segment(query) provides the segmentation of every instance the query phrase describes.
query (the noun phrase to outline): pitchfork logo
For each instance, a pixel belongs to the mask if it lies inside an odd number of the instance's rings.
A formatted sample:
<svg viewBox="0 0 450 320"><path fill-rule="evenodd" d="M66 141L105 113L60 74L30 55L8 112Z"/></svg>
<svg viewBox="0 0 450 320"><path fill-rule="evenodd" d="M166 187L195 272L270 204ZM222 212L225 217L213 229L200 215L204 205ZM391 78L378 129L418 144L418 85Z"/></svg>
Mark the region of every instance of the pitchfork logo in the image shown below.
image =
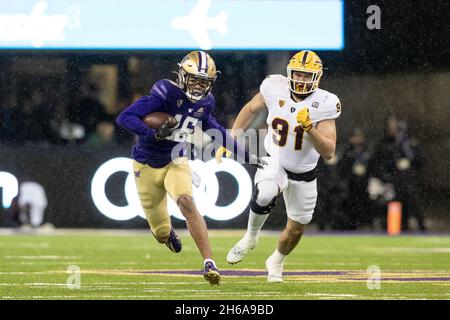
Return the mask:
<svg viewBox="0 0 450 320"><path fill-rule="evenodd" d="M218 165L214 158L206 162L195 160L189 162L193 175L193 196L199 211L203 215L215 220L219 220L224 221L232 219L239 215L246 209L251 198L253 185L250 176L245 168L240 164L233 160L225 158ZM135 174L132 167L132 160L129 158L122 157L112 159L102 164L95 173L91 185L91 193L94 204L101 213L111 219L116 220L130 220L138 215L145 219L145 214L140 202L134 180ZM126 206L118 206L112 203L108 198L105 191L105 187L108 179L117 172L124 172L128 173L124 187L125 197L128 203ZM224 206L218 206L216 203L219 196L219 182L216 173L224 172L234 177L237 183L237 197L232 202ZM170 214L179 219L185 220L176 203L168 196L168 210Z"/></svg>

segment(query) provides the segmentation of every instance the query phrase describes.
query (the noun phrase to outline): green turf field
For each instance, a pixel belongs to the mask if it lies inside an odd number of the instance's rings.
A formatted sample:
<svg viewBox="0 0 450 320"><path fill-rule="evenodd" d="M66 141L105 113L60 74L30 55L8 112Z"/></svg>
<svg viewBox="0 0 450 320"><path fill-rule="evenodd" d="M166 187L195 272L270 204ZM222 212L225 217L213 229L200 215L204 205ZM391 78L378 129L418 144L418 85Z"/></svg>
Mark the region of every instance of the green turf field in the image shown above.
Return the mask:
<svg viewBox="0 0 450 320"><path fill-rule="evenodd" d="M404 236L400 237L341 235L331 236L305 235L297 249L289 256L285 266L285 283L267 284L264 272L264 261L273 250L277 239L277 235L263 235L259 244L241 263L233 266L226 264L225 258L228 251L243 232L210 232L216 262L223 274L222 285L212 287L204 281L198 270L203 266L195 245L187 234L182 234L183 252L176 254L171 252L163 245L158 244L149 233L120 233L84 232L49 235L0 235L0 299L210 299L450 299L450 237L436 236ZM367 280L370 275L366 269L373 264L381 269L380 289L369 289ZM80 267L80 288L69 288L66 282L77 278L66 272L71 264ZM370 285L376 287L376 282L368 281ZM78 283L69 281L72 287Z"/></svg>

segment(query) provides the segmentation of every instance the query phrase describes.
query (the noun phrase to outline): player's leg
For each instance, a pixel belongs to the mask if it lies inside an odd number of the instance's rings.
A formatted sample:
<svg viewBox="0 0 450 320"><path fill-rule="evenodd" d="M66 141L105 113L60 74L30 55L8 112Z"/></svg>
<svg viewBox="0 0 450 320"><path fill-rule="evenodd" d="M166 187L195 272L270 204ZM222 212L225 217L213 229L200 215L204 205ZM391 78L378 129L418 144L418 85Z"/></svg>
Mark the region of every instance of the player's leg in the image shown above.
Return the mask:
<svg viewBox="0 0 450 320"><path fill-rule="evenodd" d="M227 263L234 264L239 262L244 258L248 251L254 248L258 241L259 232L267 219L270 212L276 203L276 199L279 194L287 185L288 181L284 170L279 168L271 161L270 157L265 158L269 165L264 167L264 169L258 169L258 170L255 176L255 191L250 204L250 210L246 234L244 236L238 243L232 247L227 256Z"/></svg>
<svg viewBox="0 0 450 320"><path fill-rule="evenodd" d="M284 263L287 256L297 245L299 242L303 233L305 225L299 223L288 218L287 224L281 235L278 243L277 248L272 254L266 261L266 268L268 272L268 278L267 278L269 282L283 282L282 276Z"/></svg>
<svg viewBox="0 0 450 320"><path fill-rule="evenodd" d="M180 158L171 163L164 181L165 187L169 194L176 202L186 220L188 229L202 256L204 260L204 278L212 284L218 284L220 281L220 276L214 261L212 259L212 252L208 236L207 226L204 219L197 209L192 197L192 177L187 158Z"/></svg>
<svg viewBox="0 0 450 320"><path fill-rule="evenodd" d="M170 239L176 237L171 228L171 223L167 208L167 202L166 191L164 187L164 178L168 168L154 168L133 160L133 164L135 176L135 181L139 197L152 233L158 242L166 244L172 251L177 252L181 251L181 242L173 244L168 242Z"/></svg>
<svg viewBox="0 0 450 320"><path fill-rule="evenodd" d="M246 233L246 237L252 242L256 244L259 234L259 232L262 228L270 213L271 209L275 206L277 197L280 192L280 187L273 181L260 181L255 187L255 193L250 203L250 211L248 224Z"/></svg>
<svg viewBox="0 0 450 320"><path fill-rule="evenodd" d="M205 279L212 284L220 284L220 275L213 259L212 258L212 253L209 241L206 222L197 209L194 203L192 196L188 195L181 195L177 200L177 204L186 220L188 229L204 260L203 274Z"/></svg>
<svg viewBox="0 0 450 320"><path fill-rule="evenodd" d="M36 228L42 225L44 218L44 216L45 208L34 205L31 205L30 208L30 223L32 227Z"/></svg>
<svg viewBox="0 0 450 320"><path fill-rule="evenodd" d="M274 181L262 181L255 185L255 191L250 204L250 211L246 233L242 239L232 247L227 256L227 263L234 264L240 262L250 250L256 246L258 241L259 233L268 217L271 210L276 202L276 198L279 193L279 187Z"/></svg>
<svg viewBox="0 0 450 320"><path fill-rule="evenodd" d="M283 282L282 275L284 263L286 258L298 244L304 231L305 225L309 223L312 219L313 214L317 199L317 186L316 179L310 182L300 181L294 181L290 180L288 188L282 193L285 201L288 218L286 227L283 231L278 242L277 248L271 256L266 261L266 268L268 272L268 282Z"/></svg>

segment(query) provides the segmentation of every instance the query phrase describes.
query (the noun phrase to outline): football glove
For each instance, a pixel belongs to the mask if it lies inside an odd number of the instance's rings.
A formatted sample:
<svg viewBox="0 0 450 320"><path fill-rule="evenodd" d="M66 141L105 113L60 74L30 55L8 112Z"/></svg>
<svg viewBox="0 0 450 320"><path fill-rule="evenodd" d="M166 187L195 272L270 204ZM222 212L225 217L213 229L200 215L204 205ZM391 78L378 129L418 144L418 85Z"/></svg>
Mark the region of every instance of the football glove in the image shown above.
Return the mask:
<svg viewBox="0 0 450 320"><path fill-rule="evenodd" d="M162 140L166 138L167 137L171 136L176 127L178 123L179 122L173 122L173 119L172 122L170 117L165 120L165 122L157 129L156 130L156 135L155 133L156 139L157 140Z"/></svg>
<svg viewBox="0 0 450 320"><path fill-rule="evenodd" d="M215 154L215 158L218 165L219 164L222 162L222 158L223 156L228 157L230 157L232 153L228 150L224 147L222 146L218 148Z"/></svg>
<svg viewBox="0 0 450 320"><path fill-rule="evenodd" d="M297 115L297 122L300 123L303 128L304 131L309 132L312 128L313 127L312 122L310 118L309 110L307 107L303 107L305 108L300 109Z"/></svg>

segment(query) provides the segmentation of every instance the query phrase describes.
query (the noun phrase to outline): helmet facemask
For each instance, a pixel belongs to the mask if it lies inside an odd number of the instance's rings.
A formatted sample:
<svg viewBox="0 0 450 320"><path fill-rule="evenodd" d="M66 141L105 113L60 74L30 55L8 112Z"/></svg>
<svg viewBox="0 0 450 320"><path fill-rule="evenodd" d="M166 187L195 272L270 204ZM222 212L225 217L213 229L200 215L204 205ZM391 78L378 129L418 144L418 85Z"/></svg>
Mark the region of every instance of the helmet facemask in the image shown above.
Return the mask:
<svg viewBox="0 0 450 320"><path fill-rule="evenodd" d="M191 101L196 102L206 97L210 92L219 72L216 68L214 61L205 51L192 51L183 58L180 64L178 64L179 68L177 73L178 77L177 84Z"/></svg>
<svg viewBox="0 0 450 320"><path fill-rule="evenodd" d="M287 69L287 73L289 81L289 87L292 92L296 94L303 95L311 93L317 90L322 74L322 70L313 71L298 69L290 68L288 65ZM296 72L300 73L294 79L294 73Z"/></svg>
<svg viewBox="0 0 450 320"><path fill-rule="evenodd" d="M191 74L187 72L180 66L178 74L178 84L185 93L188 98L193 101L199 101L205 97L209 94L212 88L213 83L215 82L215 78L209 78L209 77L196 74Z"/></svg>

